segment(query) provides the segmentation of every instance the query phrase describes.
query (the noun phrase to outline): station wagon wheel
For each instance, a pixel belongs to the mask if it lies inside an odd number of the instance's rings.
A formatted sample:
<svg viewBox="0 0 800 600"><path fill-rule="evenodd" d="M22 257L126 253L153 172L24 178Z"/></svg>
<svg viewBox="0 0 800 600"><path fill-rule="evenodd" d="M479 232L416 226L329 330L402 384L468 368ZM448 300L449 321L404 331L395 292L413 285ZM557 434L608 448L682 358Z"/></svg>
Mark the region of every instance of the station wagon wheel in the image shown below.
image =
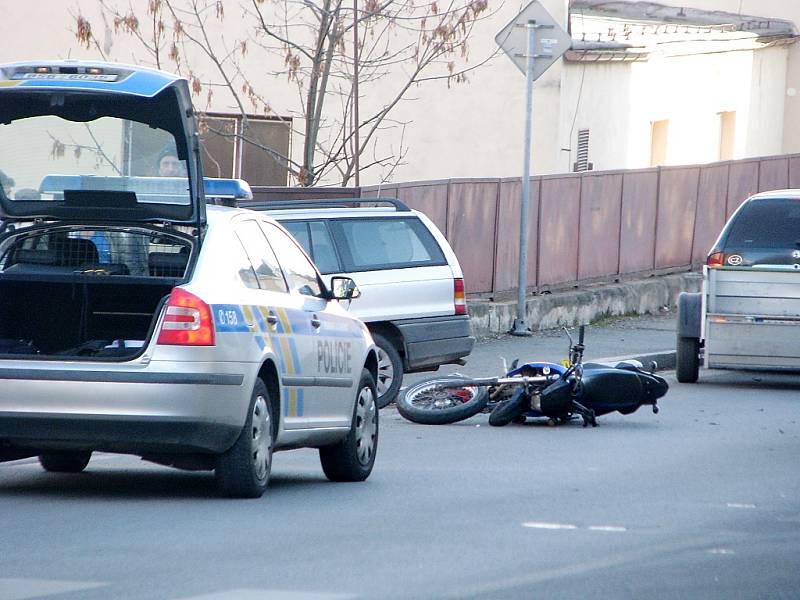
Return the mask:
<svg viewBox="0 0 800 600"><path fill-rule="evenodd" d="M346 438L334 445L324 447L319 449L321 465L326 476L330 481L345 482L364 481L373 469L378 443L379 425L376 387L371 373L364 369L358 386L350 431Z"/></svg>
<svg viewBox="0 0 800 600"><path fill-rule="evenodd" d="M402 383L403 373L403 363L398 351L390 340L378 333L372 333L373 339L377 347L378 368L376 384L377 392L377 407L383 408L396 400L398 392Z"/></svg>
<svg viewBox="0 0 800 600"><path fill-rule="evenodd" d="M224 494L232 497L255 498L260 497L267 487L271 470L272 456L274 444L274 432L272 408L266 387L261 379L257 377L252 395L248 415L244 426L234 445L219 457L216 469L216 474L219 487Z"/></svg>

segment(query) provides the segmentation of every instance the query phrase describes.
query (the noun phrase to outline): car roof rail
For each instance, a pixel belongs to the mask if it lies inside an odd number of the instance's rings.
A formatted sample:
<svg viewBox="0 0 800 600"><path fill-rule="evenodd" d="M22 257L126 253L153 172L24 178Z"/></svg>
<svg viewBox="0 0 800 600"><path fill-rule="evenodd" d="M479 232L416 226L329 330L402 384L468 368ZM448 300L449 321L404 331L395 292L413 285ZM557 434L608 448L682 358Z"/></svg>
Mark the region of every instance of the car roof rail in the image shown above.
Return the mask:
<svg viewBox="0 0 800 600"><path fill-rule="evenodd" d="M254 210L291 210L297 208L362 208L364 203L370 207L381 206L393 206L397 212L410 212L410 208L403 202L395 198L375 197L360 197L356 198L340 198L289 200L272 201L268 200L251 200L241 201L237 204L241 208L248 208Z"/></svg>

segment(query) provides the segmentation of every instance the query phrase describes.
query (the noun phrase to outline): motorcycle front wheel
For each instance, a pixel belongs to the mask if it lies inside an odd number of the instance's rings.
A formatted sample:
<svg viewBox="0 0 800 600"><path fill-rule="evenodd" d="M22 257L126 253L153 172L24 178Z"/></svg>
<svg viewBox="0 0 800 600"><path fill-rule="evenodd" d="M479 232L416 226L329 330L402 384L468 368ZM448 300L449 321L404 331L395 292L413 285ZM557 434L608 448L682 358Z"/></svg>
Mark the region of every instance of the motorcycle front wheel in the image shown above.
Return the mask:
<svg viewBox="0 0 800 600"><path fill-rule="evenodd" d="M444 378L439 378L416 383L406 388L399 396L396 402L398 410L403 417L415 423L436 425L453 423L470 417L480 412L487 404L489 397L485 387L471 386L452 386L452 379Z"/></svg>

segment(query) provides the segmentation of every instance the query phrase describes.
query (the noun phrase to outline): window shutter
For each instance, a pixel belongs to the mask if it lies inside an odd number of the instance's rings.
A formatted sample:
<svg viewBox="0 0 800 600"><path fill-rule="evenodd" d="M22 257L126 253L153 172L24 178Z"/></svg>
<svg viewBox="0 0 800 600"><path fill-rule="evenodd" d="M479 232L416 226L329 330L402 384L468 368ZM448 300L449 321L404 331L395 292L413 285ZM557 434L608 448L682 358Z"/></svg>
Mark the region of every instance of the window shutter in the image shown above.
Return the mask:
<svg viewBox="0 0 800 600"><path fill-rule="evenodd" d="M572 169L576 172L588 171L592 169L592 165L589 161L589 129L578 130L577 151L577 159Z"/></svg>

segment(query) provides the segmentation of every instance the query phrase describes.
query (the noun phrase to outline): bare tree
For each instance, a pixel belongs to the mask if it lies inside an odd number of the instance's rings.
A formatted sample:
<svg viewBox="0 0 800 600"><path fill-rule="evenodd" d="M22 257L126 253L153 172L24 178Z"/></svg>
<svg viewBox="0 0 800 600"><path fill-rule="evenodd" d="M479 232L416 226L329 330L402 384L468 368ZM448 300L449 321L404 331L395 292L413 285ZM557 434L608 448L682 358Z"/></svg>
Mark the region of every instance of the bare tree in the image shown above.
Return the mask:
<svg viewBox="0 0 800 600"><path fill-rule="evenodd" d="M172 68L189 79L196 104L204 99L207 111L217 91L225 94L231 109L241 116L242 127L235 131L215 130L201 117L201 125L222 136L237 138L286 165L296 184L307 186L330 180L347 186L355 172L379 167L385 180L406 156L402 135L407 125L390 117L393 110L417 85L444 79L448 85L466 82L468 72L487 62L490 55L471 63L467 45L476 23L487 16L487 0L450 0L444 7L432 0L417 5L413 0L360 0L346 6L341 0L241 0L237 3L218 0L148 0L146 9L122 8L115 0L96 0L106 29L112 36L131 35L147 53L144 63L161 68ZM251 136L248 114L291 117L292 134L303 139L303 152L297 159L280 153ZM79 43L107 58L108 40L105 45L96 37L92 23L77 10L75 34ZM297 103L278 116L270 104L268 88L281 80L296 88ZM371 109L356 117L359 102ZM359 34L357 47L352 33L355 26Z"/></svg>

